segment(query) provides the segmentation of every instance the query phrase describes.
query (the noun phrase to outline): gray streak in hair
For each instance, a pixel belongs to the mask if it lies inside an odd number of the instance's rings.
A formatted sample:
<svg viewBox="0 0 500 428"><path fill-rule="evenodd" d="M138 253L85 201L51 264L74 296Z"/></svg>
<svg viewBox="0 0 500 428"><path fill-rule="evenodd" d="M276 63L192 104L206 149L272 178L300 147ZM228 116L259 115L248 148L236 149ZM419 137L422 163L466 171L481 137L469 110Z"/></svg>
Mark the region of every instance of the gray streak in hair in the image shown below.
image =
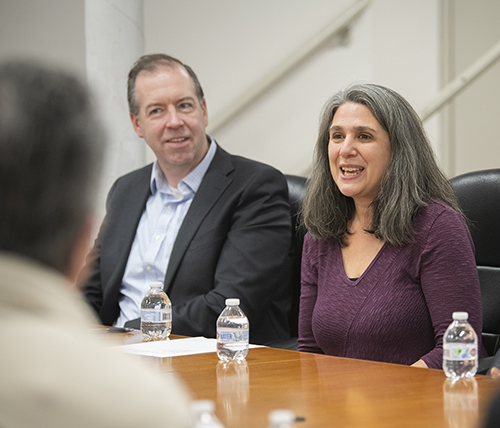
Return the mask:
<svg viewBox="0 0 500 428"><path fill-rule="evenodd" d="M413 219L418 208L427 205L431 199L439 199L454 208L457 212L461 212L452 186L439 168L420 119L409 103L401 95L390 89L376 84L356 84L343 89L328 100L322 110L312 169L302 211L302 220L307 229L315 238L325 240L336 240L345 246L348 226L353 217L355 210L353 199L342 194L332 178L328 157L329 129L337 109L343 104L350 102L365 105L371 112L389 136L391 155L389 166L382 180L380 192L372 204L373 215L371 229L377 238L400 246L412 241L414 232Z"/></svg>

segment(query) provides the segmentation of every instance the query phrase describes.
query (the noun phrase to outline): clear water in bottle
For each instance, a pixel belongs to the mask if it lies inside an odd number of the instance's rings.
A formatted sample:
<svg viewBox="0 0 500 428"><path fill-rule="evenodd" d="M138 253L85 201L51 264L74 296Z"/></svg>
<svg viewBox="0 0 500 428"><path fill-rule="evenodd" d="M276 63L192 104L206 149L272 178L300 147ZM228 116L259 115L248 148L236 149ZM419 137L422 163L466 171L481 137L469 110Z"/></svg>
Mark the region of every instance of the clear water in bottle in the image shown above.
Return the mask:
<svg viewBox="0 0 500 428"><path fill-rule="evenodd" d="M249 347L249 321L239 306L239 299L226 299L226 306L218 318L216 326L217 332L217 355L222 361L239 360L245 359L248 353Z"/></svg>
<svg viewBox="0 0 500 428"><path fill-rule="evenodd" d="M163 284L160 282L150 282L150 289L143 298L141 305L141 330L146 341L166 340L171 333L172 325L172 316L171 303L168 297L162 288Z"/></svg>
<svg viewBox="0 0 500 428"><path fill-rule="evenodd" d="M443 369L447 377L454 379L459 379L465 377L472 377L476 374L478 366L478 342L477 335L470 324L467 322L468 316L468 312L453 312L453 321L447 329L443 338Z"/></svg>

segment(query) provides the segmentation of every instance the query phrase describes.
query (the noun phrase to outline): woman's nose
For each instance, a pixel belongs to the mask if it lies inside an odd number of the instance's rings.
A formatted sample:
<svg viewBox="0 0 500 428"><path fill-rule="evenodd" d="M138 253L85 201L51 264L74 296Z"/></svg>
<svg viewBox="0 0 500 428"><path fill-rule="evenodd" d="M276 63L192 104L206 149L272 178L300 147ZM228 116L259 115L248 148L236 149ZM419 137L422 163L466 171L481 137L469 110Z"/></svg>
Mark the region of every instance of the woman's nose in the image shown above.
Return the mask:
<svg viewBox="0 0 500 428"><path fill-rule="evenodd" d="M344 158L355 156L356 153L355 142L354 138L348 135L344 140L342 143L339 153L341 157L346 157Z"/></svg>

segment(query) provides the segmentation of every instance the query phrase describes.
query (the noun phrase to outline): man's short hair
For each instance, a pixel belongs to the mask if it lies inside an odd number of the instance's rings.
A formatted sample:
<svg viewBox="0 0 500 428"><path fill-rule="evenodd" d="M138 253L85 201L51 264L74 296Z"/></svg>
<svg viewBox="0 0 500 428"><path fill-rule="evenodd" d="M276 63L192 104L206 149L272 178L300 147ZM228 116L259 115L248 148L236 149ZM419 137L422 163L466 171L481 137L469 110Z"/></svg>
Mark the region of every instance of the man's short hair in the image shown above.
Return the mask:
<svg viewBox="0 0 500 428"><path fill-rule="evenodd" d="M74 76L30 62L17 61L0 64L0 250L16 253L32 258L63 272L68 268L73 247L93 207L98 175L104 148L104 135L96 118L86 89Z"/></svg>
<svg viewBox="0 0 500 428"><path fill-rule="evenodd" d="M135 86L136 78L141 71L145 71L151 73L155 72L160 68L165 66L170 67L181 66L186 70L194 83L196 95L201 105L204 99L204 94L200 83L194 71L187 65L175 58L165 54L148 54L140 57L129 72L127 86L127 95L129 108L129 112L137 116L139 115L140 107L136 99Z"/></svg>

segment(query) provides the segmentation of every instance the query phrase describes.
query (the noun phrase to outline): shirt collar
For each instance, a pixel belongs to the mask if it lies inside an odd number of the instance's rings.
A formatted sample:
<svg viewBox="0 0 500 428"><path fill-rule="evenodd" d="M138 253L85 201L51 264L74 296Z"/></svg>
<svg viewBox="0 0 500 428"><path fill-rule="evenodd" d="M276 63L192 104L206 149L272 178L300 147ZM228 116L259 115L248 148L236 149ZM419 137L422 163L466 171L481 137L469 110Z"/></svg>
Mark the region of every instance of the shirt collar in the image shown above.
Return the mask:
<svg viewBox="0 0 500 428"><path fill-rule="evenodd" d="M197 167L179 182L177 189L183 193L183 191L190 191L196 193L206 172L208 169L215 155L217 145L213 139L213 138L207 135L210 143L208 151L203 160L199 163ZM151 194L155 195L157 191L158 191L176 196L175 191L168 183L156 160L154 161L150 181Z"/></svg>

